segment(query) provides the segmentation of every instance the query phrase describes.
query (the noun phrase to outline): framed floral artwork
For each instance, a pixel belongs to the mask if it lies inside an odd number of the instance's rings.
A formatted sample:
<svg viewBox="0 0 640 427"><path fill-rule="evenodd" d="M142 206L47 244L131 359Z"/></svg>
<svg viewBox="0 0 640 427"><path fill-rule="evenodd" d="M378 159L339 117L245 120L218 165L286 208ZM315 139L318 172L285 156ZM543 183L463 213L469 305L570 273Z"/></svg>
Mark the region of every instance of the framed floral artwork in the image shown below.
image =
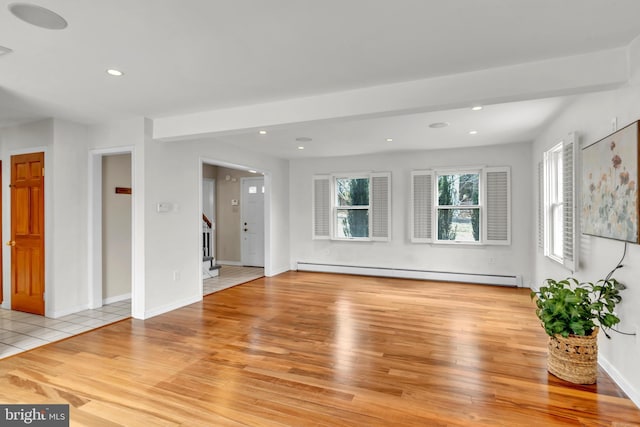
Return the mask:
<svg viewBox="0 0 640 427"><path fill-rule="evenodd" d="M635 243L639 243L639 229L638 225L639 211L638 188L639 122L637 121L582 149L583 176L582 185L582 232L585 234Z"/></svg>

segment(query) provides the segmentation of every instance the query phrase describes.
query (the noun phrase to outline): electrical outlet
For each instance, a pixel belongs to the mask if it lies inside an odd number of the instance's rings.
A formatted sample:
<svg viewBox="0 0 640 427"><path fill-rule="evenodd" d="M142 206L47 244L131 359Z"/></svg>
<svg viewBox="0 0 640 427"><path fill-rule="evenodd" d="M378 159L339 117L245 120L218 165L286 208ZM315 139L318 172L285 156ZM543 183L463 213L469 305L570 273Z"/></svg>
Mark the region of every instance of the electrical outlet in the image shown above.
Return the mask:
<svg viewBox="0 0 640 427"><path fill-rule="evenodd" d="M611 131L616 133L618 125L617 122L617 117L613 117L611 120Z"/></svg>
<svg viewBox="0 0 640 427"><path fill-rule="evenodd" d="M178 270L174 270L173 273L173 281L178 281L180 278L180 272Z"/></svg>

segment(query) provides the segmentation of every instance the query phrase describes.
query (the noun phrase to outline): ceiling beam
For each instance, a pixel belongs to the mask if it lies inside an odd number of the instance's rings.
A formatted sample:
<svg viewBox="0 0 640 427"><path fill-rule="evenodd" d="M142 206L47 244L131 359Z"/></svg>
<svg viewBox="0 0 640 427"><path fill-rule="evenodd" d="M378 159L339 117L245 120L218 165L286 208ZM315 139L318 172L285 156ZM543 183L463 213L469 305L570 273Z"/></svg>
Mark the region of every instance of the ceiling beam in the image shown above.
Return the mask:
<svg viewBox="0 0 640 427"><path fill-rule="evenodd" d="M614 88L626 83L629 78L629 64L627 47L593 53L501 67L433 78L378 86L252 105L153 119L153 139L167 141L200 138L204 136L234 133L241 130L274 128L299 123L424 112L508 102L584 93Z"/></svg>

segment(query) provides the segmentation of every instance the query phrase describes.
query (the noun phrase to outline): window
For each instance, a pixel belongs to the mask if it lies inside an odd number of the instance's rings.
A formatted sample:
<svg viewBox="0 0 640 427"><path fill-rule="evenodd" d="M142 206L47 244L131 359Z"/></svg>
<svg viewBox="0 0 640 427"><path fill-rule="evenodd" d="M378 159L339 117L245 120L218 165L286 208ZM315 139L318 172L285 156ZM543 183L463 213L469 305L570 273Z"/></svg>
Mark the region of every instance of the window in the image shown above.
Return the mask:
<svg viewBox="0 0 640 427"><path fill-rule="evenodd" d="M438 194L436 209L437 227L437 241L455 241L476 242L480 240L479 172L470 172L472 173L437 174Z"/></svg>
<svg viewBox="0 0 640 427"><path fill-rule="evenodd" d="M318 239L351 240L369 241L374 240L388 241L390 237L390 173L367 173L365 174L342 174L313 176L313 238Z"/></svg>
<svg viewBox="0 0 640 427"><path fill-rule="evenodd" d="M563 229L563 181L562 142L545 153L546 157L545 163L547 167L546 174L546 204L547 218L546 220L548 233L546 243L545 254L556 261L562 262L563 256L563 237L562 233Z"/></svg>
<svg viewBox="0 0 640 427"><path fill-rule="evenodd" d="M506 167L497 167L472 170L446 171L412 171L411 241L415 243L456 243L479 244L510 244L510 170Z"/></svg>
<svg viewBox="0 0 640 427"><path fill-rule="evenodd" d="M336 209L335 222L335 237L341 239L346 239L369 238L369 212L370 206L369 202L370 186L370 181L368 177L335 177L335 203Z"/></svg>
<svg viewBox="0 0 640 427"><path fill-rule="evenodd" d="M563 141L544 153L542 180L543 199L539 202L542 207L542 219L539 223L539 235L543 235L543 245L544 255L564 265L571 270L575 270L577 254L574 235L575 227L575 199L574 195L575 189L575 135L572 133Z"/></svg>

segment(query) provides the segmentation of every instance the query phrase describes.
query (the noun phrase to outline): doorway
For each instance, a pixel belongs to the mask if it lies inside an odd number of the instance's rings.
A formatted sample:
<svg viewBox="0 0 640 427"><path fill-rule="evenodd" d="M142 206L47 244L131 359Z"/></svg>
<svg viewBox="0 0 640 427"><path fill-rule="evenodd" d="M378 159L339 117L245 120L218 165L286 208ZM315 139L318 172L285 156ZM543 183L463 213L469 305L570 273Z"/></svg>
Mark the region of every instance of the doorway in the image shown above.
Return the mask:
<svg viewBox="0 0 640 427"><path fill-rule="evenodd" d="M201 177L199 187L201 194L200 212L204 213L206 208L208 196L210 192L207 188L207 179L214 182L214 205L212 225L215 229L211 245L214 251L216 272L210 275L208 262L204 264L202 269L203 289L203 295L219 289L239 284L258 277L263 277L269 271L268 266L269 255L267 251L269 237L268 224L265 213L269 198L268 183L268 177L247 167L206 159L201 159ZM260 179L259 189L262 199L261 232L259 245L262 256L260 261L255 263L261 267L253 268L249 267L243 268L242 244L243 236L243 220L241 216L242 182L245 179ZM204 231L200 236L201 246L204 239ZM266 192L262 193L262 187L266 185Z"/></svg>
<svg viewBox="0 0 640 427"><path fill-rule="evenodd" d="M102 157L102 304L109 304L131 299L132 245L132 228L131 153L107 155Z"/></svg>
<svg viewBox="0 0 640 427"><path fill-rule="evenodd" d="M214 277L218 275L218 268L216 260L216 216L215 212L216 198L216 182L214 178L208 178L203 176L202 189L202 244L203 266L203 275L206 277Z"/></svg>
<svg viewBox="0 0 640 427"><path fill-rule="evenodd" d="M130 298L130 311L133 317L144 318L144 281L135 279L144 272L137 268L139 264L136 249L136 242L140 240L140 236L136 235L136 225L142 218L136 205L136 192L135 155L133 147L119 147L117 148L92 150L89 156L90 164L89 177L90 204L89 215L89 275L88 279L89 309L97 309L104 305L125 301ZM119 285L112 286L113 281L120 281ZM121 254L117 248L121 248Z"/></svg>

